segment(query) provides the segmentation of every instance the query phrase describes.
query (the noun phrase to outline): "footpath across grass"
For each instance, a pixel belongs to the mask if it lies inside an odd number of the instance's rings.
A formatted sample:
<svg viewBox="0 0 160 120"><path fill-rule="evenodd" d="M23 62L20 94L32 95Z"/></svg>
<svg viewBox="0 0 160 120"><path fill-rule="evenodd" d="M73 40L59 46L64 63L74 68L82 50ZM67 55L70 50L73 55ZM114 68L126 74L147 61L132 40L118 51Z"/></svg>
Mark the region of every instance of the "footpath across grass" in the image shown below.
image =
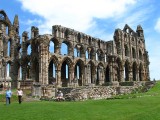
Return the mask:
<svg viewBox="0 0 160 120"><path fill-rule="evenodd" d="M29 102L24 102L20 104L19 105L17 101L12 102L11 105L6 106L4 102L0 102L0 120L159 120L160 118L159 109L160 111L160 83L158 82L155 87L148 91L147 93L135 94L137 97L129 99L123 99L101 100L90 100L79 102L55 102L51 101Z"/></svg>

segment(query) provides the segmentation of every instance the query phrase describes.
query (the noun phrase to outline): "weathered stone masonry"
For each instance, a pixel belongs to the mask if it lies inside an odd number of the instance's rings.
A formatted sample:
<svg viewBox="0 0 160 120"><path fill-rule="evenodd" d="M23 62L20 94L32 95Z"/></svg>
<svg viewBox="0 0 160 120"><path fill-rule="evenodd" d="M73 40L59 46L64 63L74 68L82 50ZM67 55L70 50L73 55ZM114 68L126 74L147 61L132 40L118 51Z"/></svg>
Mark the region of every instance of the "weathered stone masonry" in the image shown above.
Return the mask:
<svg viewBox="0 0 160 120"><path fill-rule="evenodd" d="M0 82L4 85L11 85L17 87L22 86L27 84L30 85L34 84L39 86L56 85L56 87L71 87L88 86L111 85L118 85L124 82L129 82L150 81L149 72L149 60L148 53L145 46L145 40L143 31L142 27L138 24L136 32L131 29L128 25L125 25L123 30L119 29L116 29L112 41L104 41L90 36L72 29L56 25L52 27L52 34L39 35L39 28L32 26L31 29L31 38L29 38L28 32L24 31L21 38L22 42L20 42L19 29L19 22L17 14L12 25L6 14L3 10L0 10ZM62 44L67 45L66 54L62 54ZM32 51L29 53L30 49Z"/></svg>

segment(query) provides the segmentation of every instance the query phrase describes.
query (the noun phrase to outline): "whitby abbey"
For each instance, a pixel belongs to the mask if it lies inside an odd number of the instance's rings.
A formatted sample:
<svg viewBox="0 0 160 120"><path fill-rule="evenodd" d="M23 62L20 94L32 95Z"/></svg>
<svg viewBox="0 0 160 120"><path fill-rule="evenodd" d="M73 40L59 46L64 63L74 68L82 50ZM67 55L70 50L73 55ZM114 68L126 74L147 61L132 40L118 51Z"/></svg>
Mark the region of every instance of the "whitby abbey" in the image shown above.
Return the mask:
<svg viewBox="0 0 160 120"><path fill-rule="evenodd" d="M104 41L73 29L67 28L60 25L56 25L52 26L52 34L48 34L40 35L38 27L32 26L31 29L31 35L28 35L28 31L24 31L20 37L19 32L19 22L18 17L16 14L13 23L9 19L7 15L4 10L0 10L0 84L3 86L9 86L13 88L25 87L32 89L33 95L37 95L41 96L45 94L49 96L52 94L54 88L58 88L61 89L66 88L101 87L105 88L116 86L127 86L127 84L133 86L144 83L150 81L149 68L149 58L148 53L145 46L145 40L144 36L143 29L140 25L138 25L136 31L132 30L127 23L122 30L118 28L114 30L113 40L109 41ZM62 44L66 45L66 54L62 54Z"/></svg>

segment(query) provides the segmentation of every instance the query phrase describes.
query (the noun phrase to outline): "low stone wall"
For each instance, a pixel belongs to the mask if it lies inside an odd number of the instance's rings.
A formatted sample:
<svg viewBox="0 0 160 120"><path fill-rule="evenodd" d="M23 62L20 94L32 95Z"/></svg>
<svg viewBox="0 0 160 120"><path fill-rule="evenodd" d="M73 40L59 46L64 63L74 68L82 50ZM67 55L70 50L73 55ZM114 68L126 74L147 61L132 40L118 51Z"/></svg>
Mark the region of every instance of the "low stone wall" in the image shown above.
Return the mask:
<svg viewBox="0 0 160 120"><path fill-rule="evenodd" d="M131 93L135 87L120 87L104 86L100 86L98 87L88 87L84 88L72 89L68 94L64 94L65 99L69 101L73 100L76 101L82 100L93 99L101 99L110 98L115 95L122 94L124 94ZM64 89L61 88L62 93L64 91L66 91L64 87Z"/></svg>
<svg viewBox="0 0 160 120"><path fill-rule="evenodd" d="M123 83L120 85L126 85L124 86L117 86L117 83L116 86L92 86L74 87L70 87L55 88L55 86L53 85L45 85L47 86L35 84L32 89L32 94L33 96L37 96L41 98L56 98L57 93L58 91L62 91L64 95L65 100L72 101L77 101L91 99L102 99L111 98L116 95L123 94L128 94L136 91L142 88L145 88L145 91L149 89L149 88L155 84L156 83L148 82L130 82L129 85L133 84L133 86L125 86L129 83Z"/></svg>

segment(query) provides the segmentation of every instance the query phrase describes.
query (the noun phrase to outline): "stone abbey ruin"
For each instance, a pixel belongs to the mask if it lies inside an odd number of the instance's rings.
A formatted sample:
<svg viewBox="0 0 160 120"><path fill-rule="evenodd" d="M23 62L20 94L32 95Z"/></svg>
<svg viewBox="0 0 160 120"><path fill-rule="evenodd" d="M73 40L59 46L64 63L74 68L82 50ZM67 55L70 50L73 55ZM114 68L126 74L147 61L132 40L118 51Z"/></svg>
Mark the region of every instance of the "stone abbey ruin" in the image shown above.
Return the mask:
<svg viewBox="0 0 160 120"><path fill-rule="evenodd" d="M56 89L60 89L64 92L68 90L69 92L69 88L85 88L96 87L102 89L110 89L115 86L135 86L139 84L145 83L150 81L149 68L149 58L148 53L145 46L145 40L142 27L139 24L137 27L136 32L127 25L124 26L123 30L119 29L116 29L112 41L104 41L90 36L72 29L68 28L58 25L52 26L52 34L39 35L39 29L33 25L31 28L31 38L29 38L28 32L24 31L20 41L19 28L19 23L18 16L16 15L12 24L4 10L0 10L0 84L3 86L10 86L13 88L19 87L32 89L32 94L39 96L52 96ZM65 54L63 54L63 50L62 44L66 45Z"/></svg>

